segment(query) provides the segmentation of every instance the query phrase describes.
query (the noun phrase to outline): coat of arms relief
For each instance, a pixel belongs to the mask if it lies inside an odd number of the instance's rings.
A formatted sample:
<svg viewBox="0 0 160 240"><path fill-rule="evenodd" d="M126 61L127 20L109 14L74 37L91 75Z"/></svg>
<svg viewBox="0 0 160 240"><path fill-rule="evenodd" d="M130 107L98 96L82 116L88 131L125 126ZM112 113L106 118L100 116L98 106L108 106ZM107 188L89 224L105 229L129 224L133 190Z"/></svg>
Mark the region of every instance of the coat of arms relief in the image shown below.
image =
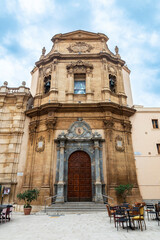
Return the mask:
<svg viewBox="0 0 160 240"><path fill-rule="evenodd" d="M77 53L81 52L82 53L90 52L93 48L91 45L84 42L76 42L76 43L71 45L67 48L70 53Z"/></svg>

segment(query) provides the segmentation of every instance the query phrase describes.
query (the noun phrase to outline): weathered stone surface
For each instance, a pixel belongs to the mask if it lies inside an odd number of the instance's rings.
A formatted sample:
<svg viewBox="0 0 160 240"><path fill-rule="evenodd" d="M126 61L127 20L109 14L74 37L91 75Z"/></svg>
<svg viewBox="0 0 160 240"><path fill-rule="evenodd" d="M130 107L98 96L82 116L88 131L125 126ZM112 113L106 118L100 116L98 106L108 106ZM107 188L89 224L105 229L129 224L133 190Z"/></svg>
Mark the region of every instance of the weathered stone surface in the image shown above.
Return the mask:
<svg viewBox="0 0 160 240"><path fill-rule="evenodd" d="M4 147L5 154L9 153L14 155L14 161L2 169L3 174L10 170L10 175L8 175L8 183L14 182L19 184L12 191L12 199L15 199L16 192L32 188L40 188L40 196L35 204L43 205L46 198L53 195L58 194L57 202L67 201L68 169L68 160L70 155L75 151L85 151L89 156L91 160L92 190L92 201L102 202L102 194L107 194L117 202L117 199L114 188L121 183L130 183L134 184L134 194L129 201L133 201L141 199L137 182L136 173L131 136L131 124L129 119L135 112L133 108L128 107L127 102L127 98L124 86L123 71L125 71L124 62L119 56L118 49L114 55L108 48L107 43L108 37L103 34L97 34L84 31L76 31L71 33L55 35L52 40L54 44L50 52L47 55L44 48L42 55L32 72L32 85L31 92L34 93L32 104L27 108L26 117L30 119L30 122L25 130L24 117L26 98L22 97L18 88L12 99L7 97L4 102L7 87L3 85L3 93L0 100L0 106L5 107L5 111L0 112L3 118L1 131L3 135L8 134L1 143ZM85 75L85 84L86 88L84 94L75 94L74 89L74 80L75 74L81 74ZM114 75L115 84L113 92L110 86L110 75ZM23 137L26 133L26 139L29 130L29 136L24 145ZM50 88L49 91L45 89L46 81L51 81L47 84ZM17 171L24 172L22 177L16 175ZM23 148L27 148L27 153L24 154ZM23 85L20 89L26 89ZM7 141L12 137L12 141ZM0 161L4 161L2 156ZM5 117L3 112L8 115Z"/></svg>

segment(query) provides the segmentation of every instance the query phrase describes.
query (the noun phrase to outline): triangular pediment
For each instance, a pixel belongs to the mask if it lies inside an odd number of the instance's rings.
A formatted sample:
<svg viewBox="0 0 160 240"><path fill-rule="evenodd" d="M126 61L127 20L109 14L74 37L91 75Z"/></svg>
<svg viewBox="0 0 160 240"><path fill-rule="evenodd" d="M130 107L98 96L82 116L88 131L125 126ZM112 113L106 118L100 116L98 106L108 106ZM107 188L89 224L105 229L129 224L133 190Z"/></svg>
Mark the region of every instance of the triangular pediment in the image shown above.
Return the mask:
<svg viewBox="0 0 160 240"><path fill-rule="evenodd" d="M55 37L54 35L52 39L53 43L56 39L63 40L98 40L105 39L103 40L108 41L108 37L104 34L100 33L95 33L82 30L77 30L75 31L70 32L63 34L56 34Z"/></svg>

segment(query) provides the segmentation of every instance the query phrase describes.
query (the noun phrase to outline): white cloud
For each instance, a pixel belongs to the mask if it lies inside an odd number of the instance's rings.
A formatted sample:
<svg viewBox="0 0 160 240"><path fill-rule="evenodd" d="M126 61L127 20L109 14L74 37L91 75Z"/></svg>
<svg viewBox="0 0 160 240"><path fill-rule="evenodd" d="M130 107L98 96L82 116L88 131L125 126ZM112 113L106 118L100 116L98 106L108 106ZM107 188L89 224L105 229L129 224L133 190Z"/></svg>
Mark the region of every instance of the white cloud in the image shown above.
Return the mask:
<svg viewBox="0 0 160 240"><path fill-rule="evenodd" d="M133 91L133 98L138 104L151 105L156 104L153 101L149 102L150 97L145 98L150 94L154 100L158 98L154 92L150 93L146 91L146 87L150 88L154 78L156 79L156 74L158 74L159 69L154 70L147 63L153 64L158 55L157 51L153 50L153 47L159 46L160 36L160 32L156 32L155 30L150 31L142 25L138 24L136 20L128 18L127 9L123 9L117 6L116 2L111 0L109 2L105 0L90 0L91 5L92 17L93 18L92 27L94 31L100 31L105 33L110 37L109 45L111 46L111 50L114 49L114 45L118 45L120 49L120 53L122 57L127 63L132 72L131 76ZM156 101L156 103L160 102L160 101ZM136 88L139 86L139 89Z"/></svg>
<svg viewBox="0 0 160 240"><path fill-rule="evenodd" d="M0 68L1 78L0 80L1 86L5 80L6 81L10 84L7 86L11 87L20 86L22 82L22 81L26 81L28 88L30 85L30 79L31 79L30 75L31 65L30 67L27 63L27 61L20 59L18 60L14 57L10 55L6 55L3 59L1 57L0 62Z"/></svg>
<svg viewBox="0 0 160 240"><path fill-rule="evenodd" d="M149 43L150 41L151 46L156 47L156 46L159 47L160 39L160 34L158 34L158 33L154 31L154 32L151 33L149 39Z"/></svg>
<svg viewBox="0 0 160 240"><path fill-rule="evenodd" d="M20 21L22 25L31 23L33 21L39 22L40 17L45 17L52 13L55 9L54 0L11 0L6 0L6 5L9 12L15 15L16 18Z"/></svg>

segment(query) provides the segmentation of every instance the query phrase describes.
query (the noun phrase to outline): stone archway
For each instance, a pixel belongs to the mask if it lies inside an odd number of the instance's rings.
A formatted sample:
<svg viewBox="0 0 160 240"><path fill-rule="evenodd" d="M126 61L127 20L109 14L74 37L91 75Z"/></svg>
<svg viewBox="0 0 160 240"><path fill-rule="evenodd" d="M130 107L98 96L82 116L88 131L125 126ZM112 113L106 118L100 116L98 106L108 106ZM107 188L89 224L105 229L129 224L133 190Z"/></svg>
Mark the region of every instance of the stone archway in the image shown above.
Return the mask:
<svg viewBox="0 0 160 240"><path fill-rule="evenodd" d="M58 135L57 139L55 140L57 144L57 162L56 171L55 192L57 195L56 202L63 202L68 201L68 193L73 191L68 190L68 166L69 166L68 162L73 153L78 152L83 152L89 159L90 168L91 174L91 192L89 197L84 197L84 201L90 201L101 202L103 201L102 194L102 184L104 181L103 177L102 150L102 144L103 140L101 135L97 132L93 133L90 127L86 122L79 118L78 121L74 122L69 129L67 133L62 132L62 133ZM71 194L71 197L69 201L74 201L73 197L74 194ZM76 201L82 201L79 195L78 196ZM72 184L72 188L76 187L76 185ZM73 180L74 178L70 179Z"/></svg>
<svg viewBox="0 0 160 240"><path fill-rule="evenodd" d="M79 202L92 201L92 188L91 169L91 160L89 156L86 152L82 151L76 151L70 155L68 162L68 201Z"/></svg>

